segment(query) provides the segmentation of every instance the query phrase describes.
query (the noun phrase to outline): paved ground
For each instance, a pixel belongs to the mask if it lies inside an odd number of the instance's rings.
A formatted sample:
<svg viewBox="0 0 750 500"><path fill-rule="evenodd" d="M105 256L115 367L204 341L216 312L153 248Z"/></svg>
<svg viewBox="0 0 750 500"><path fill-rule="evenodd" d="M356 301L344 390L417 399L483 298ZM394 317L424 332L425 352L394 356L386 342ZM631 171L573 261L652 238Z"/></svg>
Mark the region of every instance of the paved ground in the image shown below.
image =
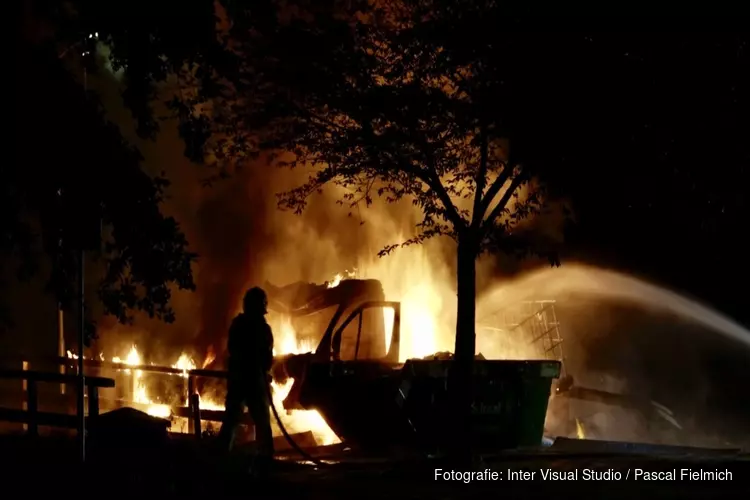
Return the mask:
<svg viewBox="0 0 750 500"><path fill-rule="evenodd" d="M521 497L631 498L653 494L655 498L750 498L750 462L746 456L702 453L684 450L656 454L652 449L645 456L637 450L592 452L568 447L487 456L473 467L474 471L491 471L497 473L496 480L435 480L435 469L450 472L454 468L442 461L412 458L385 459L337 454L339 462L322 467L314 467L290 460L279 462L273 477L261 484L247 476L247 457L239 454L231 460L221 459L206 446L196 446L194 442L172 440L168 446L139 449L127 455L106 453L93 457L82 471L75 459L75 443L68 439L29 439L4 436L0 441L5 467L4 489L37 496L54 492L60 495L74 495L73 485L83 485L84 497L135 496L142 498L270 498L382 499L425 498L431 499ZM637 469L652 473L690 469L694 471L731 470L732 481L645 480L644 476L634 477ZM578 473L578 480L556 481L541 479L541 471L548 469L560 473ZM601 474L620 475L620 479L597 481L584 480L585 469ZM533 473L533 480L509 479L509 471Z"/></svg>

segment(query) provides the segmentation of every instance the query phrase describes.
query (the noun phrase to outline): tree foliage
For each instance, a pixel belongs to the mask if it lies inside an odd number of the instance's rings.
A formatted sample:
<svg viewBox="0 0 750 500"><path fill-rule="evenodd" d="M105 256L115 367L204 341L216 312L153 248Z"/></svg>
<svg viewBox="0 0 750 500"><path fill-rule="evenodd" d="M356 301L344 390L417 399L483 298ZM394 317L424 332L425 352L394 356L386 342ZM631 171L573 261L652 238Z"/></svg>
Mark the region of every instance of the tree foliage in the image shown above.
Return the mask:
<svg viewBox="0 0 750 500"><path fill-rule="evenodd" d="M36 0L37 16L54 28L53 44L59 53L78 52L95 53L97 47L108 46L108 61L113 70L123 74L123 102L131 111L142 137L152 138L159 129L159 117L155 113L153 105L160 97L157 84L180 72L187 66L199 65L205 69L223 60L223 54L216 31L217 20L214 2L210 0L196 0L189 2L170 0L151 2L143 0L102 2L94 0L71 0L64 2L51 2ZM209 80L203 80L205 87L210 87ZM92 65L90 71L98 69Z"/></svg>
<svg viewBox="0 0 750 500"><path fill-rule="evenodd" d="M523 232L511 230L541 207L540 188L521 190L532 179L528 169L521 175L519 163L509 156L507 120L495 104L506 86L500 64L503 47L492 30L473 29L491 25L500 13L494 1L460 2L449 0L424 0L419 2L307 1L198 1L179 7L181 23L170 22L178 6L171 1L147 6L139 2L102 3L79 0L48 16L64 27L58 39L71 43L93 32L109 47L112 66L125 72L125 101L139 121L141 133L149 136L158 126L152 108L156 86L178 74L172 106L180 119L188 156L216 166L214 178L222 178L262 151L285 152L276 164L293 168L302 165L317 170L308 183L280 196L280 206L298 211L304 209L309 197L328 182L348 186L350 193L341 203L368 204L378 195L390 202L409 197L424 213L417 237L404 243L418 243L439 234L457 238L463 227L477 233L482 249L520 251L540 248L522 239ZM486 196L472 197L478 188Z"/></svg>
<svg viewBox="0 0 750 500"><path fill-rule="evenodd" d="M391 203L408 197L424 214L416 236L403 244L420 243L433 236L446 235L458 241L460 234L477 240L478 249L526 250L535 248L520 241L519 223L540 210L543 201L537 184L530 189L532 176L509 156L507 128L492 108L493 97L502 83L491 53L476 50L484 40L465 46L451 42L454 32L448 21L455 22L458 9L450 2L425 2L408 9L364 7L356 3L300 4L293 12L287 3L284 17L274 10L259 11L242 2L225 2L232 24L227 36L236 59L230 72L218 70L214 92L176 103L192 144L203 144L200 151L221 177L261 151L281 151L276 164L292 168L303 166L313 172L308 182L279 196L280 206L297 211L304 210L309 197L331 182L349 189L341 203L369 205L378 196ZM203 104L202 112L195 112L197 103Z"/></svg>
<svg viewBox="0 0 750 500"><path fill-rule="evenodd" d="M3 169L3 190L2 253L4 265L15 255L21 256L23 279L38 271L39 259L46 255L53 264L48 287L65 309L71 307L77 298L79 254L82 248L95 256L104 269L97 291L105 312L124 322L130 321L135 310L168 321L175 319L170 305L171 287L194 289L191 266L195 258L177 222L161 213L160 206L169 183L164 177L151 177L141 169L141 153L125 142L117 126L107 121L96 95L85 90L58 50L57 40L30 40L27 36L20 45L20 62L16 72L18 105L16 155ZM77 47L75 57L85 49Z"/></svg>

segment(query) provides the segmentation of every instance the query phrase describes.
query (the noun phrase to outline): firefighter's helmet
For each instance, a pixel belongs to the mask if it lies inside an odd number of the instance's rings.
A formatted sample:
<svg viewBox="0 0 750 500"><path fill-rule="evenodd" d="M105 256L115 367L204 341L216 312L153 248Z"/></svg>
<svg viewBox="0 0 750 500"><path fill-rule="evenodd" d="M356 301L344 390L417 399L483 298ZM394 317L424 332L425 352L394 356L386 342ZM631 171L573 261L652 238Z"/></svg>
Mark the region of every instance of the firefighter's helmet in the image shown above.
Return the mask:
<svg viewBox="0 0 750 500"><path fill-rule="evenodd" d="M263 314L267 313L268 300L265 291L259 287L253 287L246 292L243 299L243 309L245 313L260 312Z"/></svg>

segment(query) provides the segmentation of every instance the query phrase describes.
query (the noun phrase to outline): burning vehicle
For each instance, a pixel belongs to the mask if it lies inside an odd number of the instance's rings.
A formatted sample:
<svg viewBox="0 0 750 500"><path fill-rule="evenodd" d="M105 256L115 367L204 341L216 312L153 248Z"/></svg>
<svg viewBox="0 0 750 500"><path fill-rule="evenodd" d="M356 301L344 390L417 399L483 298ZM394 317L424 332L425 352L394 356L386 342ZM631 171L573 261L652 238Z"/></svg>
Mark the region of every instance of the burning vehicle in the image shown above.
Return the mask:
<svg viewBox="0 0 750 500"><path fill-rule="evenodd" d="M293 384L282 404L285 410L318 410L341 440L369 449L408 444L423 448L438 445L447 433L448 402L445 383L451 361L449 353L438 353L426 359L414 359L399 363L401 303L386 301L381 284L375 280L348 279L319 286L301 283L279 288L267 285L270 310L281 315L281 321L290 321L300 342L314 342L316 332L323 332L314 351L277 357L273 372L274 381L281 384L292 378ZM480 356L476 363L474 416L479 421L477 438L479 442L505 447L540 442L552 380L560 374L560 361L488 361ZM525 399L527 411L515 411L516 403Z"/></svg>
<svg viewBox="0 0 750 500"><path fill-rule="evenodd" d="M301 282L279 288L269 283L264 285L269 299L269 320L275 335L274 364L272 368L272 400L281 421L275 435L282 435L282 426L290 435L312 433L316 445L325 445L343 441L349 446L370 450L405 446L432 450L440 447L447 435L449 406L446 390L446 381L451 362L451 353L436 353L426 358L401 360L401 303L387 300L380 281L363 279L339 279L320 285ZM556 360L522 361L485 360L480 354L475 366L473 411L477 443L495 448L541 443L545 417L552 381L560 375L561 362ZM89 364L118 373L119 400L155 416L172 419L173 427L201 436L203 422L219 422L223 413L223 373L205 361L199 368L188 356L182 355L171 368L144 364L134 346L126 358L109 362L90 360ZM173 375L159 386L155 375ZM152 393L173 394L171 398L150 398ZM215 380L213 384L196 384L199 378ZM246 423L252 439L252 426L249 419Z"/></svg>

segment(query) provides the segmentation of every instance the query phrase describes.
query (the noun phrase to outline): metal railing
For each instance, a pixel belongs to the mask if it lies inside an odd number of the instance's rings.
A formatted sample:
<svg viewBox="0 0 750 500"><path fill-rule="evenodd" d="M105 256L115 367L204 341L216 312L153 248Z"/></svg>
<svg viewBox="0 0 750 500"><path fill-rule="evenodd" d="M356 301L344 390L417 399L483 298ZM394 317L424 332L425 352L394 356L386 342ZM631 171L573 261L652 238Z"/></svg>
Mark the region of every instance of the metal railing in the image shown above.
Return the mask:
<svg viewBox="0 0 750 500"><path fill-rule="evenodd" d="M225 380L228 376L226 371L200 369L185 369L147 364L136 365L119 362L91 359L84 359L84 366L99 369L109 369L117 371L126 371L181 376L187 380L187 392L186 396L187 406L180 406L170 405L171 416L179 417L188 419L188 432L198 438L202 437L202 421L219 422L223 420L224 410L206 410L200 408L200 396L197 390L197 378L209 378ZM56 360L60 364L71 365L75 360L63 357ZM248 414L243 414L243 423L250 426L252 422Z"/></svg>
<svg viewBox="0 0 750 500"><path fill-rule="evenodd" d="M185 369L147 364L136 365L124 363L84 358L84 368L107 369L120 372L137 372L181 376L187 380L187 406L163 405L170 407L171 416L186 418L188 422L188 433L200 438L202 434L202 421L219 422L223 420L224 410L202 410L196 382L198 378L227 379L226 371L199 369ZM36 411L36 381L56 381L62 384L71 384L78 380L77 374L62 374L58 372L34 372L19 370L0 369L0 378L14 378L23 381L23 389L32 392L33 396L28 398L30 407L33 398ZM32 364L51 367L55 365L75 371L79 360L74 357L40 357L25 361L4 359L2 364L28 367ZM100 399L97 387L115 387L115 379L86 375L86 384L89 389L89 416L99 414ZM63 422L62 427L68 427L68 420L77 418L73 415L58 414L54 417L44 414L39 425L57 425L49 422ZM15 421L22 421L24 413L17 413L31 410L14 410L0 408L0 420ZM243 414L243 422L247 425L253 425L249 415ZM149 406L132 401L128 402L134 406L139 407ZM27 382L28 378L22 374L34 373L30 376L34 383ZM111 385L103 385L102 379L111 381ZM3 373L8 375L3 377Z"/></svg>
<svg viewBox="0 0 750 500"><path fill-rule="evenodd" d="M56 427L77 428L81 415L74 415L39 411L38 383L77 384L81 381L77 374L72 375L28 370L28 362L23 362L23 369L0 369L0 379L22 381L24 408L20 410L11 408L0 408L0 421L18 422L23 423L29 435L36 436L40 425ZM99 388L115 388L115 380L110 378L86 376L85 383L88 400L88 418L95 417L99 414Z"/></svg>

